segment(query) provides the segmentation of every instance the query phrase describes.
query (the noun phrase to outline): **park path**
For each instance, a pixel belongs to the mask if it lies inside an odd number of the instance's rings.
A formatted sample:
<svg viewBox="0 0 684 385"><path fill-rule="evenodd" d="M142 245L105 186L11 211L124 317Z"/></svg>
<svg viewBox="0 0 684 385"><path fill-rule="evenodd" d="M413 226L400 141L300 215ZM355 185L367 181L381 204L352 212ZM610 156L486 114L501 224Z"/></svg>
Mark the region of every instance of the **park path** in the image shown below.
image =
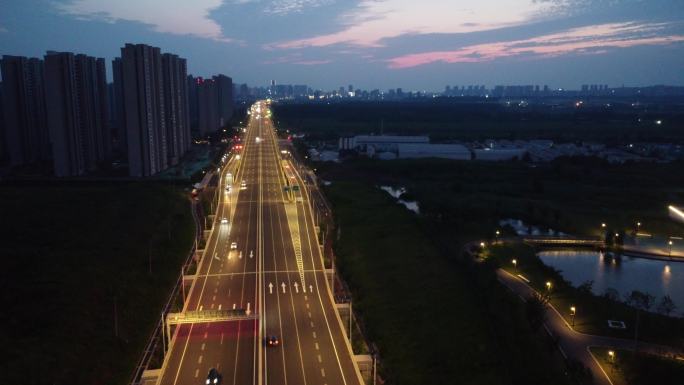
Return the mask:
<svg viewBox="0 0 684 385"><path fill-rule="evenodd" d="M634 349L634 341L630 340L586 334L578 332L572 328L553 305L547 304L546 319L544 326L549 333L558 337L559 347L564 357L574 359L584 364L591 372L596 385L613 385L613 383L589 350L590 347L604 347L612 349ZM497 269L497 276L499 281L525 301L537 292L522 279L502 269ZM684 352L674 347L641 342L638 345L640 351L659 355L684 357Z"/></svg>

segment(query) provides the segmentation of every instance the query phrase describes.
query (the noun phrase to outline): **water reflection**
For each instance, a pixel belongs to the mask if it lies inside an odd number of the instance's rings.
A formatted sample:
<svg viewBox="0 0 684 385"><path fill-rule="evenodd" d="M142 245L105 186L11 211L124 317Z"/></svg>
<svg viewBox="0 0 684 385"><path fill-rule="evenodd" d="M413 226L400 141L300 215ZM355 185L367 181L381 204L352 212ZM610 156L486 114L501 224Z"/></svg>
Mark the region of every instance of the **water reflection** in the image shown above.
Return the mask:
<svg viewBox="0 0 684 385"><path fill-rule="evenodd" d="M677 306L676 313L680 314L684 309L684 263L645 259L587 251L576 251L556 250L554 251L543 251L538 254L544 263L561 271L565 279L576 286L590 280L594 280L593 289L594 294L602 295L608 287L616 289L622 297L633 290L638 290L656 296L657 300L664 295L669 295Z"/></svg>

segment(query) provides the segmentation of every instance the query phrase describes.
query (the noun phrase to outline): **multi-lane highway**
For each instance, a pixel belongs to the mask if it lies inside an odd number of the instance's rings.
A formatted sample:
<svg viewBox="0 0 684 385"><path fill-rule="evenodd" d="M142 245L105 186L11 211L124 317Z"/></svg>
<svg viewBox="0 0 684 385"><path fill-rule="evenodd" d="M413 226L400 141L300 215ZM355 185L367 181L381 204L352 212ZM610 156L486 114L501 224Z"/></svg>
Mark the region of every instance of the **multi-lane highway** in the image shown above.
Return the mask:
<svg viewBox="0 0 684 385"><path fill-rule="evenodd" d="M239 159L233 158L221 173L219 206L214 227L209 237L204 255L198 267L198 273L188 294L184 312L195 311L242 309L255 319L186 324L177 326L163 366L159 384L204 384L209 368L217 368L223 377L222 384L299 384L359 385L361 381L349 347L343 325L335 309L326 278L312 213L304 183L291 161L282 158L266 103L260 102L253 106L250 120L243 138L243 149ZM226 189L230 181L226 176L229 171L235 175L230 194ZM278 346L270 346L265 342L272 335L279 341ZM221 224L220 218L227 218L229 223Z"/></svg>

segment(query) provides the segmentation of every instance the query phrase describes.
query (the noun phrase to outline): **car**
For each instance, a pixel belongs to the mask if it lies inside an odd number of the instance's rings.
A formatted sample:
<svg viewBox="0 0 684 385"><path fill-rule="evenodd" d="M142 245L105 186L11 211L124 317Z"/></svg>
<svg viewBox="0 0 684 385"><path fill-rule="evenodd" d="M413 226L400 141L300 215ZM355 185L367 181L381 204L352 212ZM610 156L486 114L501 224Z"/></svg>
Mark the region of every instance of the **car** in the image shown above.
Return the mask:
<svg viewBox="0 0 684 385"><path fill-rule="evenodd" d="M237 249L237 244L236 242L232 242L230 246L230 249Z"/></svg>
<svg viewBox="0 0 684 385"><path fill-rule="evenodd" d="M279 345L280 343L279 338L275 335L269 335L271 336L267 336L267 345L270 346L274 347Z"/></svg>
<svg viewBox="0 0 684 385"><path fill-rule="evenodd" d="M221 220L221 223L224 224L228 224L229 222L227 218L223 217Z"/></svg>
<svg viewBox="0 0 684 385"><path fill-rule="evenodd" d="M207 377L206 382L207 385L212 385L217 384L215 385L221 384L222 376L218 371L217 369L213 368L211 368L208 373Z"/></svg>

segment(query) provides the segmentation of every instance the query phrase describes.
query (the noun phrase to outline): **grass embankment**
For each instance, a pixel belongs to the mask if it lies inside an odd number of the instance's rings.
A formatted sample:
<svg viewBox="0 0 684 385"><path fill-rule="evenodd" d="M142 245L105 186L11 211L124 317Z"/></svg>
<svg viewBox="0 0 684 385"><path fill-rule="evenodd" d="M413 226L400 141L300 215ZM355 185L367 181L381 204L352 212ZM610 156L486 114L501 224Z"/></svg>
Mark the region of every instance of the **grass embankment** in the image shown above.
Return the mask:
<svg viewBox="0 0 684 385"><path fill-rule="evenodd" d="M462 261L457 261L440 252L431 239L425 234L419 218L394 202L386 193L366 184L335 182L325 189L341 229L341 237L336 245L340 270L352 289L355 308L362 317L370 337L378 346L387 379L394 384L562 384L568 382L551 357L555 347L543 343L530 328L520 301L498 284L490 270Z"/></svg>
<svg viewBox="0 0 684 385"><path fill-rule="evenodd" d="M684 377L684 362L669 358L651 355L644 353L635 353L631 351L619 350L613 350L613 356L609 356L609 350L604 348L592 348L591 352L598 361L601 366L611 379L614 385L649 385L653 384L664 385L676 385L681 384Z"/></svg>
<svg viewBox="0 0 684 385"><path fill-rule="evenodd" d="M589 287L574 287L563 279L561 273L546 265L536 256L534 248L523 244L489 245L482 253L483 257L495 260L496 264L513 274L520 274L530 280L529 284L541 293L548 293L546 286L547 281L552 283L551 296L550 301L569 324L572 323L570 308L575 305L576 311L574 322L576 330L584 333L628 339L634 339L636 319L636 310L625 304L620 296L594 295ZM666 316L641 311L639 326L639 340L653 342L665 345L681 346L684 339L684 319ZM623 330L609 328L606 320L618 320L626 322L627 328ZM512 258L517 260L517 266L513 267ZM655 304L651 310L655 310Z"/></svg>
<svg viewBox="0 0 684 385"><path fill-rule="evenodd" d="M53 184L7 185L0 187L0 201L3 265L0 274L2 313L0 384L124 384L128 380L154 325L159 319L161 307L180 272L180 266L193 242L194 228L188 202L182 192L169 185L146 183L94 184L87 183L57 183ZM118 339L114 330L114 306L118 313ZM149 271L150 254L152 262L152 275Z"/></svg>

